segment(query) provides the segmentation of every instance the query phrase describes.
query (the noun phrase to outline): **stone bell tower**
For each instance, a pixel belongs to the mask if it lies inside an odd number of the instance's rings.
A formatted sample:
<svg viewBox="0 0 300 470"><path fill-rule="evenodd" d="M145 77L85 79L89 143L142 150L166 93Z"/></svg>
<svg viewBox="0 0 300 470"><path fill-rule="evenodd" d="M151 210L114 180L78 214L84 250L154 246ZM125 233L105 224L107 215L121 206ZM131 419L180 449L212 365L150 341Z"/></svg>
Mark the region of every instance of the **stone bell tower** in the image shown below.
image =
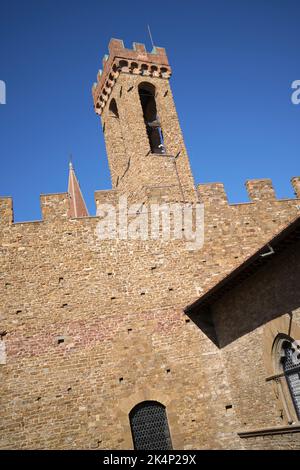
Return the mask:
<svg viewBox="0 0 300 470"><path fill-rule="evenodd" d="M122 40L112 39L109 44L109 55L103 57L103 71L98 71L97 82L93 86L93 96L95 112L101 116L102 126L105 138L113 188L122 192L136 195L150 188L165 188L172 197L179 200L196 200L196 191L183 138L169 82L171 74L171 68L164 48L155 47L151 53L147 52L143 44L133 43L133 50L125 48Z"/></svg>

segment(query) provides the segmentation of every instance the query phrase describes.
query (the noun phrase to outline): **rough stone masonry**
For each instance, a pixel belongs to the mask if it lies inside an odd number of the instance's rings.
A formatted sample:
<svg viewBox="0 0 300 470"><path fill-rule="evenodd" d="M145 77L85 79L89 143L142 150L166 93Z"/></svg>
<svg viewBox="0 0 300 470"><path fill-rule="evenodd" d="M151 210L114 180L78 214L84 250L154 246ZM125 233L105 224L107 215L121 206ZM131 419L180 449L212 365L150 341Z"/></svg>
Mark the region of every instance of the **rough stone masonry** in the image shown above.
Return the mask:
<svg viewBox="0 0 300 470"><path fill-rule="evenodd" d="M0 198L0 358L1 392L0 448L5 449L132 449L134 445L129 414L137 404L147 401L158 402L165 407L173 449L224 449L300 447L298 432L242 438L239 433L251 429L288 425L287 419L275 404L278 398L263 378L258 386L267 391L258 405L246 406L252 394L242 394L242 388L269 374L252 350L252 342L243 337L241 362L252 359L251 378L239 375L235 357L231 367L229 358L234 356L235 339L230 351L210 338L201 322L184 314L184 309L239 265L299 215L300 199L300 176L292 179L296 199L277 200L271 180L250 180L246 184L250 202L229 205L222 182L195 185L169 82L171 70L165 50L157 47L149 53L142 44L135 43L132 49L126 49L121 40L112 39L92 92L96 114L100 115L111 173L112 190L95 192L96 205L117 202L120 195L127 195L130 201L146 204L168 202L203 203L205 210L205 244L200 250L187 250L184 240L98 240L95 234L99 216L73 217L69 193L41 195L42 221L14 223L12 198ZM151 128L146 122L154 116L159 118L159 126ZM261 332L254 329L250 334L262 342ZM226 323L220 309L219 325ZM230 318L231 329L240 327ZM226 329L219 334L222 339L226 333Z"/></svg>

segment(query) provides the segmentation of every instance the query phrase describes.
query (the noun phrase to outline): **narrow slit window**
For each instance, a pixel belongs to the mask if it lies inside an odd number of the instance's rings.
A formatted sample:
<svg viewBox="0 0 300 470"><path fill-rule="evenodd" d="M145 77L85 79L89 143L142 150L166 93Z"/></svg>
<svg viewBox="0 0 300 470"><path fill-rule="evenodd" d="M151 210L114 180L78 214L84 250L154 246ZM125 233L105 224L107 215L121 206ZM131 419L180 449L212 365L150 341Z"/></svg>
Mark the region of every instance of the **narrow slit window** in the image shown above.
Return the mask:
<svg viewBox="0 0 300 470"><path fill-rule="evenodd" d="M115 118L119 119L119 115L117 105L115 99L112 99L110 103L109 110L109 114L111 117L115 117Z"/></svg>

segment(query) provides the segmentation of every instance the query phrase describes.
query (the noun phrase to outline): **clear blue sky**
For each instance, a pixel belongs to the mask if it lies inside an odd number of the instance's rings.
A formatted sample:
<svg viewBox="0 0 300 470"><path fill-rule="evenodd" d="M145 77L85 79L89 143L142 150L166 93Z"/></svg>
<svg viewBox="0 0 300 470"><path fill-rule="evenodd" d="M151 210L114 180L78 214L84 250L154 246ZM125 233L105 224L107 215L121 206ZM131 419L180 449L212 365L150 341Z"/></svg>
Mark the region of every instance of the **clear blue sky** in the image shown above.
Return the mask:
<svg viewBox="0 0 300 470"><path fill-rule="evenodd" d="M231 203L247 201L244 183L247 179L268 177L273 179L278 197L292 197L293 193L289 181L292 176L300 175L299 155L300 107L291 103L291 83L300 77L299 45L300 41L300 2L295 0L153 0L145 2L122 0L0 0L0 79L5 81L7 86L7 105L0 105L0 195L13 195L16 221L40 219L39 194L67 191L68 155L72 152L78 177L91 214L95 212L93 198L94 190L111 188L104 144L99 118L93 111L91 88L111 37L123 39L128 48L135 42L143 42L151 50L146 26L150 23L155 44L166 48L173 71L171 83L196 182L224 181Z"/></svg>

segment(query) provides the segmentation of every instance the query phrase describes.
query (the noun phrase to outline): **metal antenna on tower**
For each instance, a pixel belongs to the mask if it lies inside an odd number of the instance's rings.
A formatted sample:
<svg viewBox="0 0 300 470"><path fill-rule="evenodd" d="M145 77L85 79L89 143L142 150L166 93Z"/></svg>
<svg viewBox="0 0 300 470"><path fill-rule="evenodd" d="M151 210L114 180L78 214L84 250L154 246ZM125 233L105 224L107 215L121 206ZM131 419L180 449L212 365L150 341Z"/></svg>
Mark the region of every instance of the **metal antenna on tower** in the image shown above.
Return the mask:
<svg viewBox="0 0 300 470"><path fill-rule="evenodd" d="M150 38L151 42L153 48L155 48L153 41L152 35L151 32L150 27L151 26L147 25Z"/></svg>

